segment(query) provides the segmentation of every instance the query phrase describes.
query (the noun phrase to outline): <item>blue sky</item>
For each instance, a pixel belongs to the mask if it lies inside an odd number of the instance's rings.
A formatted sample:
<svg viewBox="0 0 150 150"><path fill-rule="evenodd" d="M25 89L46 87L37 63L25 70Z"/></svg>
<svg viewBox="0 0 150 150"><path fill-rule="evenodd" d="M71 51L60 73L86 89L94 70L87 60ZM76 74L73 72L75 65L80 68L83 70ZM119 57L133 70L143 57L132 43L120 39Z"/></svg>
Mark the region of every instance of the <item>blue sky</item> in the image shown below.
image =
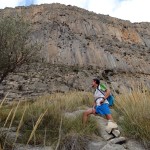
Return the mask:
<svg viewBox="0 0 150 150"><path fill-rule="evenodd" d="M21 0L18 4L18 5L23 6L28 6L35 3L33 2L36 0Z"/></svg>
<svg viewBox="0 0 150 150"><path fill-rule="evenodd" d="M49 3L47 4L54 3L60 3L68 5L74 5L100 14L111 15L109 16L115 17L126 20L130 20L132 22L150 22L150 10L149 8L150 4L150 0L0 0L0 8L2 9L6 7L26 6L28 6L32 4L40 4Z"/></svg>

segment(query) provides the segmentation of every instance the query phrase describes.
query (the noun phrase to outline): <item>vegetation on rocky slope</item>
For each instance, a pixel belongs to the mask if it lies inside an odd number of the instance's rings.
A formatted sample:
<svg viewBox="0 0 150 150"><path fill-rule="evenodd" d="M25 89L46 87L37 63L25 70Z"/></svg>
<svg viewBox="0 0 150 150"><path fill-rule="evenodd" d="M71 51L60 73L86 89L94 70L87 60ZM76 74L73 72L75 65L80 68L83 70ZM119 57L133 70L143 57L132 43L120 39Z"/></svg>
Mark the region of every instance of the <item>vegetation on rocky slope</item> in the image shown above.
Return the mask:
<svg viewBox="0 0 150 150"><path fill-rule="evenodd" d="M20 143L36 145L51 145L58 148L63 147L67 149L70 148L73 143L75 143L76 149L81 149L81 147L86 147L89 140L97 136L97 126L95 121L92 117L85 128L83 128L82 121L82 110L86 109L87 107L91 107L93 102L93 98L91 93L83 92L72 92L64 94L60 93L50 95L46 95L42 97L40 97L35 101L14 102L9 105L5 105L5 99L1 102L0 109L1 127L3 127L3 130L7 128L9 132L12 127L16 127L15 137L13 140L9 138L9 136L4 135L1 129L1 144L5 147L11 147L15 146L15 143ZM149 100L150 96L150 92L146 89L142 88L144 89L137 91L136 90L129 93L125 92L127 94L117 95L116 98L115 107L117 115L113 114L116 120L122 129L122 134L126 134L124 135L138 139L140 139L146 146L150 140L150 129L149 112L150 102ZM78 117L74 117L75 114ZM74 112L74 115L71 113ZM71 117L67 117L71 115Z"/></svg>
<svg viewBox="0 0 150 150"><path fill-rule="evenodd" d="M30 38L31 30L29 24L26 22L20 17L15 17L17 18L11 17L1 17L0 22L0 83L6 78L9 73L13 72L18 68L24 64L27 64L32 61L36 59L38 59L36 54L37 54L40 49L40 45L35 42L32 42L31 44Z"/></svg>
<svg viewBox="0 0 150 150"><path fill-rule="evenodd" d="M83 130L82 119L80 114L76 119L67 119L67 117L63 117L68 113L77 110L79 110L92 105L91 93L77 92L72 93L64 94L59 93L48 96L41 97L37 101L33 102L22 102L18 101L8 106L3 104L4 100L2 101L0 114L1 118L1 126L6 127L10 129L13 126L17 127L17 135L21 134L21 138L17 138L13 141L8 141L9 139L1 137L1 138L6 145L10 143L12 147L17 142L28 144L39 145L37 144L44 145L53 145L51 144L57 145L58 139L60 144L72 135L76 138L78 137L84 140L88 140L93 137L89 136L96 131L96 126L94 120L90 119L89 124ZM61 138L60 135L60 129L61 131ZM85 143L81 140L81 142ZM72 142L69 144L72 144L73 140Z"/></svg>
<svg viewBox="0 0 150 150"><path fill-rule="evenodd" d="M120 117L120 122L119 122L123 130L125 135L139 140L145 144L145 145L149 144L150 146L149 140L150 142L150 110L149 112L150 104L150 91L146 88L143 86L139 86L139 88L129 93L127 92L129 91L125 91L123 92L128 94L124 94L116 96L117 101L116 104L116 108L119 113L122 117L121 119Z"/></svg>

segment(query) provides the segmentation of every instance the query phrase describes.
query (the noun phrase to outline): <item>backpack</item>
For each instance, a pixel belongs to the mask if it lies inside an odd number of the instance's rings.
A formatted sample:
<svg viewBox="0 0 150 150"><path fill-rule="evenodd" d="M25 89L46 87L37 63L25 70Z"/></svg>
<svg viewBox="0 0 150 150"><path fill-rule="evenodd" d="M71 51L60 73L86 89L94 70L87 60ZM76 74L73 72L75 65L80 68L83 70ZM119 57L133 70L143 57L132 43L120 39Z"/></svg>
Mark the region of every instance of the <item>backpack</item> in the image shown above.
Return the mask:
<svg viewBox="0 0 150 150"><path fill-rule="evenodd" d="M111 93L109 97L107 97L107 101L109 102L109 106L113 106L114 104L115 99L113 95ZM105 84L100 84L98 88L99 91L104 95L105 95L105 92L107 88L106 88Z"/></svg>

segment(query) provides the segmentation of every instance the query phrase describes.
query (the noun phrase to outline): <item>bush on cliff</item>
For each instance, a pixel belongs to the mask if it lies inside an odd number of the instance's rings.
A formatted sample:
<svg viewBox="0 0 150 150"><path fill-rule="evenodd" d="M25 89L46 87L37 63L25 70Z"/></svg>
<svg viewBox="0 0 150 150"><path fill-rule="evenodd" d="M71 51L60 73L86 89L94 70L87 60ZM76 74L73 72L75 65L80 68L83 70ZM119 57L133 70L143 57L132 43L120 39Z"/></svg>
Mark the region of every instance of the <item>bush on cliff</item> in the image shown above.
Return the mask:
<svg viewBox="0 0 150 150"><path fill-rule="evenodd" d="M34 60L38 56L35 54L37 54L41 47L40 44L35 43L31 42L30 36L31 32L29 24L26 23L23 19L19 17L15 18L8 16L10 17L1 18L0 21L0 84L4 79L10 72L14 72L14 70L22 65L30 62Z"/></svg>

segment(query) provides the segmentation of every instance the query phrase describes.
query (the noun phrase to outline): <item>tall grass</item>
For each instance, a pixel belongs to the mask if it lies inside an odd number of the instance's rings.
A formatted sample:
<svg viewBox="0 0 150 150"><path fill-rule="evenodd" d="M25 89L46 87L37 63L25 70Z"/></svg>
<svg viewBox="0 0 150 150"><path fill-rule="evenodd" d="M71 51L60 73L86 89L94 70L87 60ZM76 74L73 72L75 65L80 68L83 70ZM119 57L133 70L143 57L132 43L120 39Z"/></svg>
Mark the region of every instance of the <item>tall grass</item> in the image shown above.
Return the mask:
<svg viewBox="0 0 150 150"><path fill-rule="evenodd" d="M17 127L16 137L12 143L14 147L16 142L27 144L44 145L54 145L58 150L61 143L61 146L66 135L76 134L80 139L83 136L88 137L88 135L93 134L96 130L96 122L91 119L89 123L85 129L83 129L82 120L81 115L75 117L75 119L69 119L65 117L65 112L74 112L72 111L83 109L88 106L91 106L93 102L93 97L91 93L79 92L72 92L65 94L60 93L44 96L39 98L35 101L25 102L15 102L11 105L5 105L1 106L0 116L1 120L1 126L6 127L10 129L13 126ZM7 146L8 141L4 141L2 146ZM22 134L21 138L19 138L18 134Z"/></svg>
<svg viewBox="0 0 150 150"><path fill-rule="evenodd" d="M148 89L143 86L142 88L138 89L134 89L134 91L130 91L130 92L125 90L124 93L124 94L116 96L116 105L115 103L118 113L119 111L120 116L123 116L123 119L121 119L120 123L122 127L124 132L127 136L135 138L141 141L147 146L149 147L150 143L150 102L150 91L148 91Z"/></svg>
<svg viewBox="0 0 150 150"><path fill-rule="evenodd" d="M0 123L1 127L8 128L8 133L13 126L17 127L16 132L16 137L13 141L9 141L6 136L0 136L1 144L4 149L8 146L10 150L17 142L26 144L41 145L52 145L58 150L62 148L66 149L70 149L74 150L83 149L87 146L87 142L97 133L96 123L94 119L90 119L86 127L83 128L82 119L82 114L77 115L71 118L65 117L66 112L70 113L74 111L84 109L88 106L92 106L93 101L93 97L92 93L80 92L71 92L67 94L57 93L50 95L40 97L35 101L20 102L20 101L14 103L10 105L5 105L5 99L1 102L0 107L0 117L1 121ZM115 107L119 115L118 116L123 118L119 122L126 136L132 137L141 140L145 145L149 146L150 136L150 110L149 112L150 104L150 91L143 87L139 89L133 89L133 91L124 91L124 94L116 95Z"/></svg>

